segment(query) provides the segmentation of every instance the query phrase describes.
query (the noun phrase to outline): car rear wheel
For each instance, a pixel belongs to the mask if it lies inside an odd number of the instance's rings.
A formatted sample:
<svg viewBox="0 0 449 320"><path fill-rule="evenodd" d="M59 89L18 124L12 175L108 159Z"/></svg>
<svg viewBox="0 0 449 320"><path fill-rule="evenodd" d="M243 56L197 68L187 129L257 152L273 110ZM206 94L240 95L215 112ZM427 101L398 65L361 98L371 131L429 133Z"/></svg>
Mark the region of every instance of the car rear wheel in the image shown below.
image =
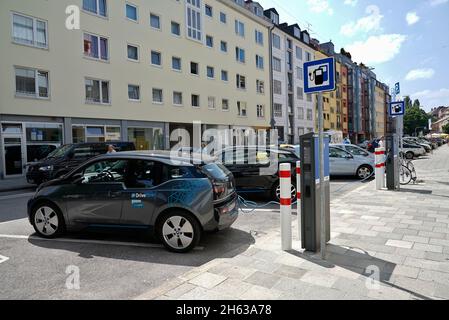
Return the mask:
<svg viewBox="0 0 449 320"><path fill-rule="evenodd" d="M280 185L278 182L273 189L272 194L272 198L276 201L280 201L280 197L281 193ZM295 186L294 181L291 185L291 196L292 202L296 201L297 193L296 184Z"/></svg>
<svg viewBox="0 0 449 320"><path fill-rule="evenodd" d="M31 221L34 228L37 234L41 237L50 239L55 238L61 235L65 232L65 225L63 217L59 209L55 205L48 203L42 203L34 208L32 212Z"/></svg>
<svg viewBox="0 0 449 320"><path fill-rule="evenodd" d="M357 177L362 180L368 179L372 174L374 169L369 166L361 166L357 171Z"/></svg>
<svg viewBox="0 0 449 320"><path fill-rule="evenodd" d="M409 151L409 153L408 151L405 155L406 159L411 160L415 159L414 158L414 153Z"/></svg>
<svg viewBox="0 0 449 320"><path fill-rule="evenodd" d="M199 224L196 219L189 214L181 211L176 211L165 214L159 221L157 228L158 235L164 246L170 251L178 253L185 253L190 251L198 245L201 235L201 229Z"/></svg>

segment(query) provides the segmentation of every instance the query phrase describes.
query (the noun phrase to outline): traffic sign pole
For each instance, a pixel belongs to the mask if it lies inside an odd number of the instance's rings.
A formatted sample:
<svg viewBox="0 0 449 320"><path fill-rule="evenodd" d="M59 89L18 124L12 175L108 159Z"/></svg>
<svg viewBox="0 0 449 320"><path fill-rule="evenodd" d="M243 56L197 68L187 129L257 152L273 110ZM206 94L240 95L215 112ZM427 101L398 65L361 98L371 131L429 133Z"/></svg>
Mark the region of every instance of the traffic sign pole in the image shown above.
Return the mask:
<svg viewBox="0 0 449 320"><path fill-rule="evenodd" d="M324 198L325 200L324 183L324 178L325 174L324 165L324 121L323 100L323 96L322 92L318 92L318 101L319 133L319 160L320 168L319 172L320 176L320 206L319 210L321 221L320 228L321 232L320 237L320 249L321 257L324 261L326 254L326 226L325 207Z"/></svg>

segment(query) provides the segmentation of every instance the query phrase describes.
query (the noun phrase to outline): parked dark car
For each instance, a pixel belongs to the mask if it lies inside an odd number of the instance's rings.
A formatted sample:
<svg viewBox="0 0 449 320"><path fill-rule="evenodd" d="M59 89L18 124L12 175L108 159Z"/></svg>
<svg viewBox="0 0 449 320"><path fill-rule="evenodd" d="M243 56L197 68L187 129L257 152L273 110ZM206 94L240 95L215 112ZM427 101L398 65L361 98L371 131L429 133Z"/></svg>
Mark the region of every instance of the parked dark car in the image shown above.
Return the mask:
<svg viewBox="0 0 449 320"><path fill-rule="evenodd" d="M292 199L296 199L297 192L295 176L296 164L300 159L293 150L278 148L269 148L265 151L258 151L257 147L235 147L222 150L216 154L219 162L225 165L234 176L238 193L243 195L252 194L261 194L268 198L279 201L280 195L279 164L286 163L290 163L292 171L292 184L291 189ZM270 174L260 171L264 169L270 169L272 152L278 161L276 165L275 172Z"/></svg>
<svg viewBox="0 0 449 320"><path fill-rule="evenodd" d="M106 142L104 143L84 143L63 145L52 152L45 158L37 162L29 163L27 166L27 171L26 176L29 183L38 185L42 183L59 177L69 172L84 162L92 158L106 153L109 145L113 145L116 151L131 151L135 150L135 145L131 142Z"/></svg>
<svg viewBox="0 0 449 320"><path fill-rule="evenodd" d="M202 231L214 231L229 228L236 220L238 216L237 196L233 176L224 166L212 162L195 165L187 158L172 158L168 152L123 152L100 156L90 160L65 176L42 184L35 195L28 203L29 220L38 235L44 238L54 238L62 235L67 231L77 231L89 228L147 230L157 236L168 250L181 253L189 251L199 244Z"/></svg>

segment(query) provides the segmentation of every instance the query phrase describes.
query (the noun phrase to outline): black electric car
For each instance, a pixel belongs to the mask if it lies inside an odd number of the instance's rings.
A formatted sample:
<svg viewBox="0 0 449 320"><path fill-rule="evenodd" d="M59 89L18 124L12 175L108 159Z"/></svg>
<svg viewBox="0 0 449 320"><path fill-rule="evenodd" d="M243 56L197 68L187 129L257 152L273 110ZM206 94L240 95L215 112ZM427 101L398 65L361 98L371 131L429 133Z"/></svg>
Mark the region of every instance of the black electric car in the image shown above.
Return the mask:
<svg viewBox="0 0 449 320"><path fill-rule="evenodd" d="M135 150L135 145L131 142L104 142L102 143L88 143L68 144L60 147L52 152L42 160L28 164L27 169L26 176L28 183L38 185L42 183L59 177L69 172L82 163L96 156L104 154L108 151L108 146L113 144L115 151L131 151Z"/></svg>
<svg viewBox="0 0 449 320"><path fill-rule="evenodd" d="M297 162L301 160L296 153L291 149L267 147L265 151L255 146L249 146L247 147L234 147L221 150L215 154L219 162L228 168L234 176L238 193L243 195L252 194L261 194L267 198L279 201L280 195L279 164L290 163L292 172L292 182L291 189L292 199L295 200L297 195L295 174Z"/></svg>
<svg viewBox="0 0 449 320"><path fill-rule="evenodd" d="M190 251L199 243L202 231L216 231L230 227L238 217L238 202L233 175L223 166L215 163L192 164L191 159L170 157L170 153L162 152L122 152L100 156L90 160L63 177L43 184L39 187L35 195L28 203L28 213L30 222L39 236L46 238L58 237L67 231L79 231L90 227L114 229L145 229L155 234L168 250L181 253Z"/></svg>

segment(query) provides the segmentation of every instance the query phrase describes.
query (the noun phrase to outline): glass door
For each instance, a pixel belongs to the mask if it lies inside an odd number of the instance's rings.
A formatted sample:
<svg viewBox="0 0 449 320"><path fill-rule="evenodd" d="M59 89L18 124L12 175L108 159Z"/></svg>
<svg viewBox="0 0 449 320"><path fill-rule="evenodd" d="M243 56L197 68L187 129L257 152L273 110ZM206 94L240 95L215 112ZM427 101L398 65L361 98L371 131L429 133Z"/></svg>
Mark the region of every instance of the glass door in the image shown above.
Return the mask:
<svg viewBox="0 0 449 320"><path fill-rule="evenodd" d="M3 137L4 155L4 171L6 177L11 176L23 175L24 165L23 160L22 143L22 139L21 135L16 137Z"/></svg>

